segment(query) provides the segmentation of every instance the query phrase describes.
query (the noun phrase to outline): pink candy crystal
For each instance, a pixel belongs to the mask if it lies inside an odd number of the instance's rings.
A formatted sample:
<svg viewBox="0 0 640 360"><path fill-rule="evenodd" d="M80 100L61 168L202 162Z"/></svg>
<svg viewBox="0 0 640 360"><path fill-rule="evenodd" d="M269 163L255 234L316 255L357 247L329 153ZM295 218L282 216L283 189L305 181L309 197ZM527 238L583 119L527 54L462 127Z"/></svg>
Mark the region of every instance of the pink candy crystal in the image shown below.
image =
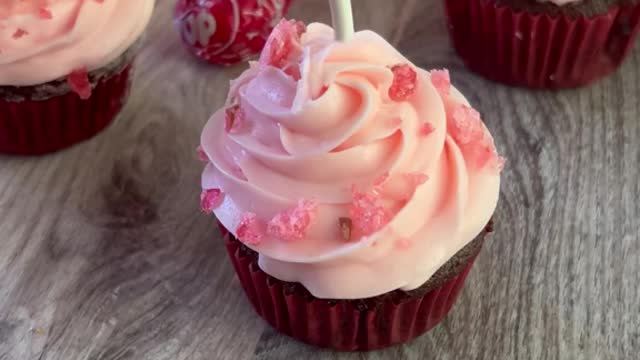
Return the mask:
<svg viewBox="0 0 640 360"><path fill-rule="evenodd" d="M45 20L49 20L53 18L53 16L50 10L46 8L39 8L38 11L38 17Z"/></svg>
<svg viewBox="0 0 640 360"><path fill-rule="evenodd" d="M209 189L207 190L203 190L201 194L200 199L201 210L206 214L211 214L213 211L215 209L221 205L224 198L224 193L219 189Z"/></svg>
<svg viewBox="0 0 640 360"><path fill-rule="evenodd" d="M296 80L300 80L300 72L299 65L302 55L301 37L306 31L306 27L304 23L293 20L285 20L283 19L274 29L266 43L259 60L260 64L276 67L281 69Z"/></svg>
<svg viewBox="0 0 640 360"><path fill-rule="evenodd" d="M436 89L442 96L449 95L451 90L451 85L450 78L448 70L444 69L442 70L433 70L430 72L431 76L431 81L433 85Z"/></svg>
<svg viewBox="0 0 640 360"><path fill-rule="evenodd" d="M254 213L247 212L242 215L240 222L236 230L236 235L238 239L244 243L251 245L257 245L261 243L263 239L264 235L264 225L257 217Z"/></svg>
<svg viewBox="0 0 640 360"><path fill-rule="evenodd" d="M201 145L199 145L196 149L197 155L199 160L203 162L208 162L209 160L207 155L204 151Z"/></svg>
<svg viewBox="0 0 640 360"><path fill-rule="evenodd" d="M471 107L464 105L458 105L453 111L452 115L448 119L449 132L458 145L459 145L471 164L479 168L483 167L488 164L497 172L501 171L505 160L498 155L493 140L486 130L482 121L479 113Z"/></svg>
<svg viewBox="0 0 640 360"><path fill-rule="evenodd" d="M424 122L419 129L419 135L425 137L429 135L435 131L435 130L434 126L430 123L428 122Z"/></svg>
<svg viewBox="0 0 640 360"><path fill-rule="evenodd" d="M67 81L73 90L81 99L85 100L91 97L92 90L91 85L89 81L88 74L87 70L84 68L80 68L75 70L67 76Z"/></svg>
<svg viewBox="0 0 640 360"><path fill-rule="evenodd" d="M21 28L19 28L13 33L12 38L15 39L20 39L20 38L29 34L27 31Z"/></svg>
<svg viewBox="0 0 640 360"><path fill-rule="evenodd" d="M387 224L391 219L392 215L384 206L380 204L374 193L365 193L357 191L354 186L352 192L353 200L349 212L351 218L355 229L359 234L366 236L371 234L379 230Z"/></svg>
<svg viewBox="0 0 640 360"><path fill-rule="evenodd" d="M308 230L315 220L317 213L317 205L314 201L306 200L300 200L296 207L284 211L276 215L267 225L267 232L270 236L287 241L293 241L302 240L306 235Z"/></svg>
<svg viewBox="0 0 640 360"><path fill-rule="evenodd" d="M228 133L237 133L242 127L245 121L245 115L244 111L240 107L240 105L234 105L225 109L225 131Z"/></svg>
<svg viewBox="0 0 640 360"><path fill-rule="evenodd" d="M389 89L389 97L395 101L405 101L415 93L417 86L417 72L408 64L399 64L392 67L391 70L394 76L392 85Z"/></svg>

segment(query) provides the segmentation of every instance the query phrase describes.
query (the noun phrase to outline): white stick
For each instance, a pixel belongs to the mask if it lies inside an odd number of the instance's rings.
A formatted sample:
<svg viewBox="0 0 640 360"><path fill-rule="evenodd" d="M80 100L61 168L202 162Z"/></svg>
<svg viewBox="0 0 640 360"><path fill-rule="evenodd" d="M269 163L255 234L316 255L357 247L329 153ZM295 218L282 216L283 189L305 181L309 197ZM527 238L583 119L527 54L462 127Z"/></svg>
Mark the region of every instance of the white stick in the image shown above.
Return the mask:
<svg viewBox="0 0 640 360"><path fill-rule="evenodd" d="M351 0L329 0L331 8L333 26L335 31L336 40L341 41L348 41L354 33L354 24Z"/></svg>

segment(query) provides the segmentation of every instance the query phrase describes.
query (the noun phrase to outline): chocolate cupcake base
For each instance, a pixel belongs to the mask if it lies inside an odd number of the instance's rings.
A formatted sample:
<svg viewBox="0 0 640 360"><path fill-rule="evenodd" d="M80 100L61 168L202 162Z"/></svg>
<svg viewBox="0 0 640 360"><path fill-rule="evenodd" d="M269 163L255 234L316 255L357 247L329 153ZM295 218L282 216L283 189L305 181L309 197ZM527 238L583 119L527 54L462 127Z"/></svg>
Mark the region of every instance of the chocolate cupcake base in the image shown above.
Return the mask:
<svg viewBox="0 0 640 360"><path fill-rule="evenodd" d="M256 312L278 331L310 345L344 351L366 351L384 348L409 341L425 333L446 317L456 300L467 276L486 238L492 231L491 221L479 236L461 250L444 265L420 288L410 291L397 290L372 298L353 300L335 300L319 299L313 296L300 284L281 281L270 276L261 270L258 265L258 254L244 245L236 239L221 226L228 252L243 288Z"/></svg>
<svg viewBox="0 0 640 360"><path fill-rule="evenodd" d="M0 86L0 153L20 155L39 155L54 152L91 138L109 125L121 110L128 96L131 82L133 51L129 50L115 61L104 68L90 72L88 76L92 89L91 97L83 101L72 89L65 79L56 80L45 84L25 87L7 86Z"/></svg>

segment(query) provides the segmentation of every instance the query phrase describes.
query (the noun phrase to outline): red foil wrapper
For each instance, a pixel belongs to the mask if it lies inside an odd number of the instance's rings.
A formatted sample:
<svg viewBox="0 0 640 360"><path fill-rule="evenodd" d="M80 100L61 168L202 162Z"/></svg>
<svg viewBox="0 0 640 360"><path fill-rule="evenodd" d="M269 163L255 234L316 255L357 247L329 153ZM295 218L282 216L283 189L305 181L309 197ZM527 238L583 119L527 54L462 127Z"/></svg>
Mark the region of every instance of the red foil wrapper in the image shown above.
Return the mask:
<svg viewBox="0 0 640 360"><path fill-rule="evenodd" d="M229 65L247 60L260 52L264 46L269 35L274 27L286 13L292 0L211 0L207 1L195 0L179 0L176 5L175 12L175 22L182 39L189 50L198 57L211 63L223 65Z"/></svg>
<svg viewBox="0 0 640 360"><path fill-rule="evenodd" d="M225 240L228 252L243 288L256 312L278 331L310 345L344 351L366 351L384 348L398 344L405 343L425 333L446 317L456 300L477 255L473 256L461 272L448 280L442 285L422 295L417 295L397 302L391 299L383 298L375 306L357 307L357 301L341 300L325 300L316 298L307 293L292 291L288 283L276 279L263 272L258 266L256 257L248 254L240 249L241 245L223 226L219 225Z"/></svg>
<svg viewBox="0 0 640 360"><path fill-rule="evenodd" d="M445 0L445 4L449 27L455 49L470 69L492 80L511 85L535 88L566 88L586 85L615 71L621 64L632 48L640 27L640 5L612 7L607 13L591 17L550 16L546 14L535 14L496 5L493 0Z"/></svg>
<svg viewBox="0 0 640 360"><path fill-rule="evenodd" d="M90 99L82 100L74 91L69 93L44 100L27 100L15 102L0 99L0 153L23 155L39 155L60 150L92 137L105 128L115 117L120 111L128 95L130 83L131 64L118 73L101 80L93 89Z"/></svg>

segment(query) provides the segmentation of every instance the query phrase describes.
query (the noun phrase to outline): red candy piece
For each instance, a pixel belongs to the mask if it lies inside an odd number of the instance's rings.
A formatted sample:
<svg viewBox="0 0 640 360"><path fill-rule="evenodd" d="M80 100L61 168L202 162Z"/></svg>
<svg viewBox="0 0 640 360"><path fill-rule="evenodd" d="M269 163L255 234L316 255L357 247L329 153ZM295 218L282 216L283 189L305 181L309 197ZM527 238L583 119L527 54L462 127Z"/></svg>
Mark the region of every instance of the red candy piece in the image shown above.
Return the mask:
<svg viewBox="0 0 640 360"><path fill-rule="evenodd" d="M267 225L267 232L270 236L287 241L295 241L304 239L308 230L315 220L317 213L317 205L314 201L304 200L300 200L296 207L284 211L276 215Z"/></svg>
<svg viewBox="0 0 640 360"><path fill-rule="evenodd" d="M504 165L504 159L498 155L493 140L486 130L482 121L479 113L471 107L464 105L458 105L448 118L448 126L449 132L464 153L471 164L479 168L483 167L488 164L497 172L501 171Z"/></svg>
<svg viewBox="0 0 640 360"><path fill-rule="evenodd" d="M435 130L434 126L431 123L427 122L420 127L419 131L419 135L422 136L426 137L427 136L434 132Z"/></svg>
<svg viewBox="0 0 640 360"><path fill-rule="evenodd" d="M209 189L202 191L200 199L201 209L205 214L211 214L213 211L215 209L221 205L224 198L224 193L219 189Z"/></svg>
<svg viewBox="0 0 640 360"><path fill-rule="evenodd" d="M196 149L197 155L199 160L203 162L208 162L209 160L208 156L207 155L204 151L201 145L199 145Z"/></svg>
<svg viewBox="0 0 640 360"><path fill-rule="evenodd" d="M245 122L245 112L241 109L239 105L234 105L225 109L225 131L228 133L236 133L240 131L242 127Z"/></svg>
<svg viewBox="0 0 640 360"><path fill-rule="evenodd" d="M384 206L380 204L375 194L359 192L354 188L352 191L353 200L349 210L349 214L352 220L354 228L360 235L366 236L374 233L384 227L391 219L392 215Z"/></svg>
<svg viewBox="0 0 640 360"><path fill-rule="evenodd" d="M85 100L91 97L92 90L91 85L89 81L87 69L82 68L73 71L72 73L67 76L67 81L71 87L74 92L78 94L81 99Z"/></svg>
<svg viewBox="0 0 640 360"><path fill-rule="evenodd" d="M443 96L449 96L451 89L451 85L450 76L448 70L444 69L442 70L433 70L430 72L431 76L431 81L434 86L439 93Z"/></svg>
<svg viewBox="0 0 640 360"><path fill-rule="evenodd" d="M48 20L53 18L53 16L50 10L46 8L39 8L38 11L38 15L41 19Z"/></svg>
<svg viewBox="0 0 640 360"><path fill-rule="evenodd" d="M300 80L300 71L299 67L302 55L301 38L306 30L304 23L293 20L285 20L283 19L274 29L266 44L259 61L261 65L266 65L276 67L281 69L296 80Z"/></svg>
<svg viewBox="0 0 640 360"><path fill-rule="evenodd" d="M21 28L19 28L13 33L12 38L15 39L20 39L20 38L29 34L27 31Z"/></svg>
<svg viewBox="0 0 640 360"><path fill-rule="evenodd" d="M175 10L175 22L183 41L192 53L210 63L228 65L244 61L254 56L260 52L273 28L280 20L288 10L291 0L178 0Z"/></svg>
<svg viewBox="0 0 640 360"><path fill-rule="evenodd" d="M239 240L246 244L253 245L257 245L261 243L263 239L264 235L264 225L257 217L254 213L247 212L242 215L240 222L236 230L236 235Z"/></svg>
<svg viewBox="0 0 640 360"><path fill-rule="evenodd" d="M417 87L417 72L408 64L399 64L392 67L391 70L394 76L392 85L389 90L389 97L395 101L404 101L411 97L414 94Z"/></svg>

